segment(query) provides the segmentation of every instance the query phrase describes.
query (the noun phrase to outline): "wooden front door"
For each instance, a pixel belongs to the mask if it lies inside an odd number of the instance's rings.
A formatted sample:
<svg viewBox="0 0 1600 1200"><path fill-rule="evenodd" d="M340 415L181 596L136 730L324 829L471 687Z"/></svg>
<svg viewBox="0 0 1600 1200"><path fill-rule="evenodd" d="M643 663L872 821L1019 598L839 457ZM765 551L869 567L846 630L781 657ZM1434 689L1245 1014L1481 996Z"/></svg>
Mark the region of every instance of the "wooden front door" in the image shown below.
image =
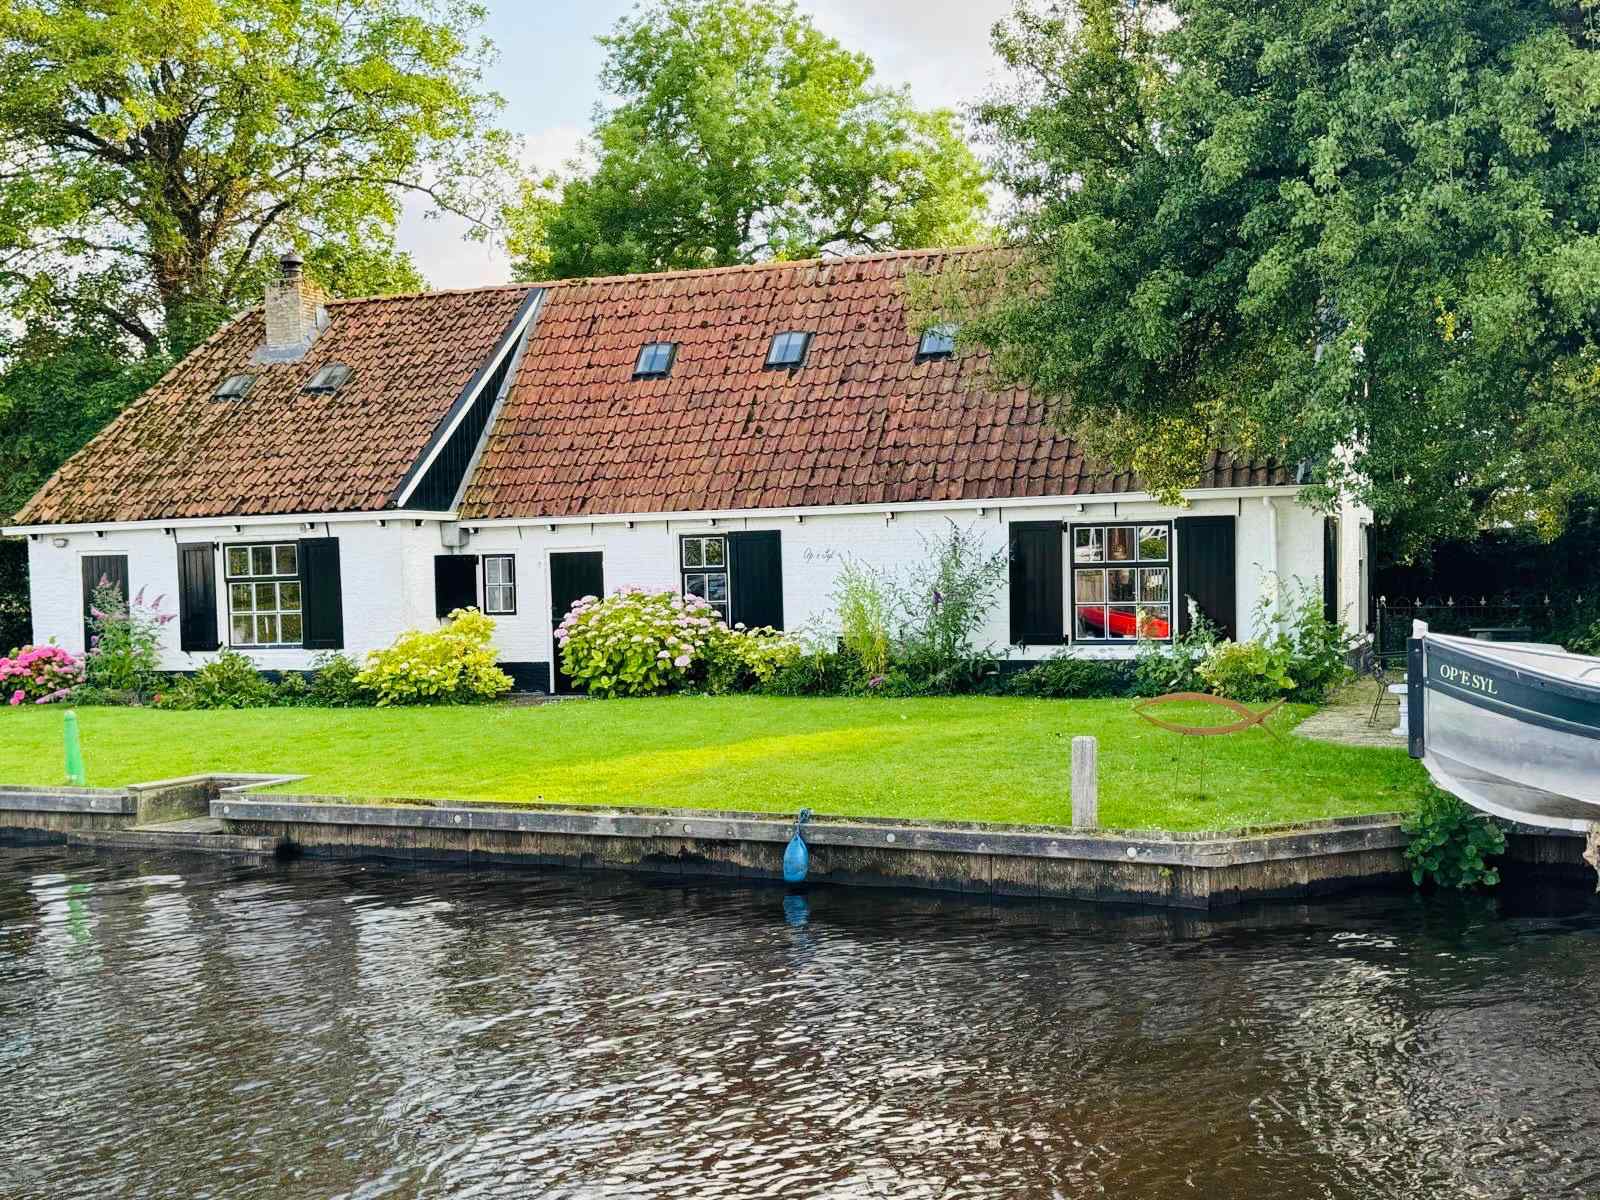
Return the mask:
<svg viewBox="0 0 1600 1200"><path fill-rule="evenodd" d="M586 596L602 596L604 589L602 552L552 552L550 560L552 640L552 659L551 666L552 692L560 694L573 692L572 680L561 670L560 646L554 642L554 631L576 601Z"/></svg>

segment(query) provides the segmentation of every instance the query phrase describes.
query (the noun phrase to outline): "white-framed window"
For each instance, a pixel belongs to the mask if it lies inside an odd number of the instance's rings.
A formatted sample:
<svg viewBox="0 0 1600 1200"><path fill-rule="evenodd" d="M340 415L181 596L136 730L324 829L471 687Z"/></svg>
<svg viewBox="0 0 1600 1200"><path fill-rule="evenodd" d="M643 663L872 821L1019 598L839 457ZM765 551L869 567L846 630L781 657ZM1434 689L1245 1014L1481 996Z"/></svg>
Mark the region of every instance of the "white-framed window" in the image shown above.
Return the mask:
<svg viewBox="0 0 1600 1200"><path fill-rule="evenodd" d="M233 544L225 546L224 558L229 610L230 645L241 648L298 647L303 643L302 601L297 542Z"/></svg>
<svg viewBox="0 0 1600 1200"><path fill-rule="evenodd" d="M484 585L484 612L489 615L514 615L516 611L516 584L515 559L513 555L487 555L483 557Z"/></svg>
<svg viewBox="0 0 1600 1200"><path fill-rule="evenodd" d="M676 343L666 342L652 342L643 346L638 357L633 377L637 379L656 378L664 378L670 375L677 348Z"/></svg>
<svg viewBox="0 0 1600 1200"><path fill-rule="evenodd" d="M1141 637L1164 642L1173 638L1172 528L1169 522L1072 526L1072 640L1079 642L1131 642Z"/></svg>
<svg viewBox="0 0 1600 1200"><path fill-rule="evenodd" d="M726 539L722 536L707 536L692 535L680 537L681 569L684 595L701 598L718 611L726 623L728 618L729 584L726 550Z"/></svg>
<svg viewBox="0 0 1600 1200"><path fill-rule="evenodd" d="M955 338L959 328L956 324L947 322L932 326L924 331L919 341L917 356L918 361L922 361L953 356L955 348Z"/></svg>

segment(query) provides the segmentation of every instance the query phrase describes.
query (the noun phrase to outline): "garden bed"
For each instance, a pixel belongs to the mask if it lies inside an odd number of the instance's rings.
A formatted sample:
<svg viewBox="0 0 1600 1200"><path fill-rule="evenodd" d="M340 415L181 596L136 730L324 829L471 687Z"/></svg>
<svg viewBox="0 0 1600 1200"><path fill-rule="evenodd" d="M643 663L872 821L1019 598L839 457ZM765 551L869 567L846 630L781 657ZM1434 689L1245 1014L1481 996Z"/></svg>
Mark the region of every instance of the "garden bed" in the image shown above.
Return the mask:
<svg viewBox="0 0 1600 1200"><path fill-rule="evenodd" d="M445 800L670 807L791 813L803 806L838 816L1055 825L1067 823L1070 737L1089 733L1100 738L1100 817L1106 827L1196 832L1410 809L1422 787L1422 774L1403 751L1329 745L1253 730L1220 738L1181 738L1141 721L1127 700L1059 701L979 697L922 700L682 697L560 705L368 710L275 709L178 712L88 707L79 710L89 785L106 786L204 772L279 772L303 775L294 791L362 799L427 797ZM0 781L15 784L61 783L61 710L44 707L0 712ZM1312 710L1301 705L1272 719L1281 735ZM1195 723L1215 723L1202 709Z"/></svg>

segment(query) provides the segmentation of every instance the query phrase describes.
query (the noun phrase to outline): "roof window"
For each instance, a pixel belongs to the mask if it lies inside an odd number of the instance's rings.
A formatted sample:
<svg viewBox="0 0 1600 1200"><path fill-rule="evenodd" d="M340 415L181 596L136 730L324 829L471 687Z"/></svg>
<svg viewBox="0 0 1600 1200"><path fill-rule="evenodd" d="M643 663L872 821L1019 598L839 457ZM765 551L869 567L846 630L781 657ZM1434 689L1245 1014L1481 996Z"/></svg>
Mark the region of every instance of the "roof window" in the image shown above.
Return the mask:
<svg viewBox="0 0 1600 1200"><path fill-rule="evenodd" d="M306 393L313 394L330 395L336 392L347 383L353 374L352 368L345 364L335 362L324 365L315 372L303 389Z"/></svg>
<svg viewBox="0 0 1600 1200"><path fill-rule="evenodd" d="M634 379L665 378L670 374L675 358L677 344L669 342L653 342L642 346L633 375Z"/></svg>
<svg viewBox="0 0 1600 1200"><path fill-rule="evenodd" d="M786 368L793 369L803 365L812 335L806 331L787 331L774 334L765 363L766 368Z"/></svg>
<svg viewBox="0 0 1600 1200"><path fill-rule="evenodd" d="M952 323L944 323L931 326L922 333L917 352L917 361L925 361L953 356L955 348L955 338L958 327Z"/></svg>
<svg viewBox="0 0 1600 1200"><path fill-rule="evenodd" d="M213 394L213 399L226 400L235 400L242 399L253 385L255 379L253 375L245 373L230 375L220 383Z"/></svg>

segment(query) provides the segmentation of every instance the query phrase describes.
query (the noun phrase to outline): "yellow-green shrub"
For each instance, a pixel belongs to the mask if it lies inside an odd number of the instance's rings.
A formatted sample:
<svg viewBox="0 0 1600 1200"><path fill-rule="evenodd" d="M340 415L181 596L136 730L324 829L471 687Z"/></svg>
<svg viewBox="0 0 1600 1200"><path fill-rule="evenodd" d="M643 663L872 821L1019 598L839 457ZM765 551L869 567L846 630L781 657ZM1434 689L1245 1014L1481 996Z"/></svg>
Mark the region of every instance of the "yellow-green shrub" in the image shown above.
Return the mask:
<svg viewBox="0 0 1600 1200"><path fill-rule="evenodd" d="M489 700L511 689L514 680L496 666L497 655L491 643L495 622L474 608L453 611L442 628L428 632L413 630L402 633L391 647L370 653L356 683L376 697L379 706L418 704L455 704Z"/></svg>

